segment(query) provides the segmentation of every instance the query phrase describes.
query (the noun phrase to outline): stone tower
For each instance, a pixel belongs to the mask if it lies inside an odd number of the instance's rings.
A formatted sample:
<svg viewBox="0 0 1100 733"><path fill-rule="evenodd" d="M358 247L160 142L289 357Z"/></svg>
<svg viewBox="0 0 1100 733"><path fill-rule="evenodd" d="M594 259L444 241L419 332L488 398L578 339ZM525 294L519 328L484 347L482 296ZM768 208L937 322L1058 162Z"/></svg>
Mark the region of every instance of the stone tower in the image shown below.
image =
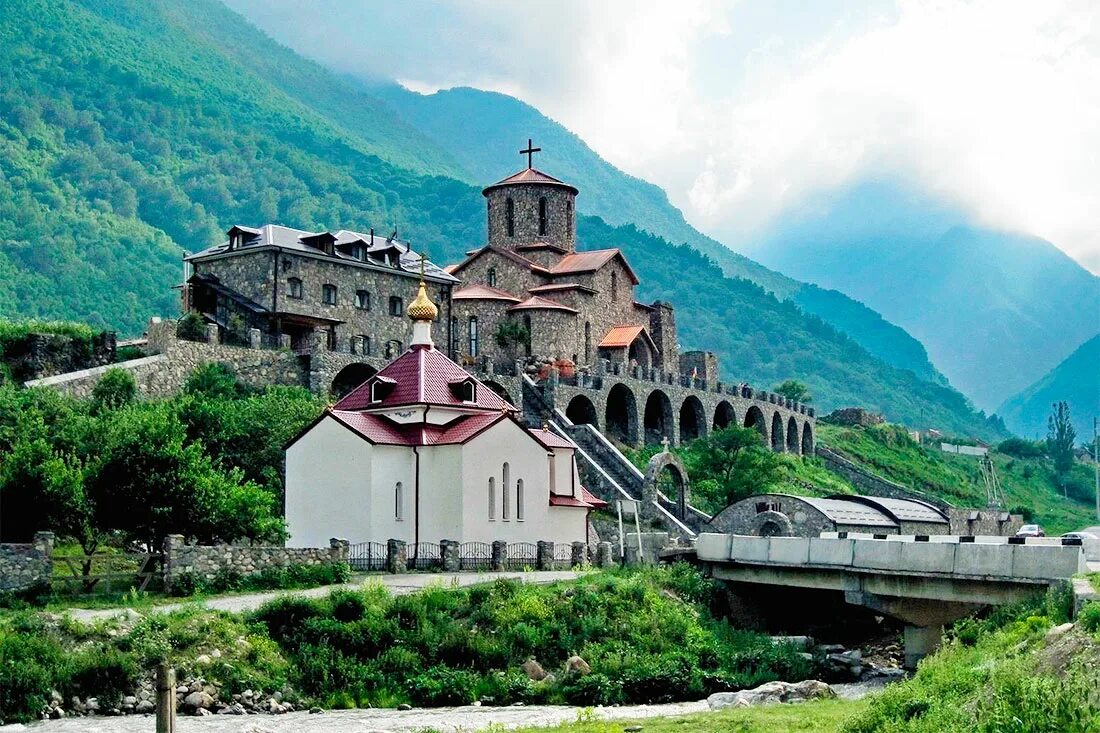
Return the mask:
<svg viewBox="0 0 1100 733"><path fill-rule="evenodd" d="M576 242L576 218L575 199L578 194L577 188L533 168L528 168L485 188L483 194L487 200L488 244L492 246L516 251L547 249L555 249L565 253L574 253Z"/></svg>

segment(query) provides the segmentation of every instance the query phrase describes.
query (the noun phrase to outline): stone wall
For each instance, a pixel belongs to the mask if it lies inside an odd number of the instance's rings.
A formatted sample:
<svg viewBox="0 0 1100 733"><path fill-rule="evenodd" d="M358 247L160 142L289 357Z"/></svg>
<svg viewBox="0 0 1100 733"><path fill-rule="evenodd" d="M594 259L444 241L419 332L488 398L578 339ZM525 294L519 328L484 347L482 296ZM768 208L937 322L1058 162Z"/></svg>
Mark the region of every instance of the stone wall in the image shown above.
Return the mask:
<svg viewBox="0 0 1100 733"><path fill-rule="evenodd" d="M15 381L21 382L114 363L116 351L116 338L114 332L103 332L92 338L90 342L63 335L32 333L23 338L7 342L0 351L0 357L6 362Z"/></svg>
<svg viewBox="0 0 1100 733"><path fill-rule="evenodd" d="M50 584L52 573L52 558L54 535L49 532L40 532L35 534L32 542L24 544L0 544L0 592L9 591L17 591Z"/></svg>
<svg viewBox="0 0 1100 733"><path fill-rule="evenodd" d="M486 193L487 208L488 241L492 245L510 249L527 244L549 242L571 251L575 248L576 238L574 192L566 187L553 185L504 186ZM539 233L539 198L545 198L547 203L547 216L545 233ZM509 237L507 223L507 200L512 200L513 214L513 233Z"/></svg>
<svg viewBox="0 0 1100 733"><path fill-rule="evenodd" d="M243 576L258 573L271 568L283 568L294 565L308 565L312 566L348 562L348 541L340 539L332 539L328 548L290 548L274 546L248 546L226 545L206 546L185 544L183 535L169 535L164 542L164 576L166 588L171 588L177 578L184 574L190 574L203 579L213 579L219 571L231 571Z"/></svg>
<svg viewBox="0 0 1100 733"><path fill-rule="evenodd" d="M1022 515L1013 515L1004 510L992 509L962 509L952 507L948 512L952 534L975 536L1013 536L1024 523Z"/></svg>
<svg viewBox="0 0 1100 733"><path fill-rule="evenodd" d="M876 475L836 452L823 445L818 445L815 451L827 469L843 477L855 486L857 493L887 498L912 499L927 502L946 512L953 507L944 500L904 486Z"/></svg>

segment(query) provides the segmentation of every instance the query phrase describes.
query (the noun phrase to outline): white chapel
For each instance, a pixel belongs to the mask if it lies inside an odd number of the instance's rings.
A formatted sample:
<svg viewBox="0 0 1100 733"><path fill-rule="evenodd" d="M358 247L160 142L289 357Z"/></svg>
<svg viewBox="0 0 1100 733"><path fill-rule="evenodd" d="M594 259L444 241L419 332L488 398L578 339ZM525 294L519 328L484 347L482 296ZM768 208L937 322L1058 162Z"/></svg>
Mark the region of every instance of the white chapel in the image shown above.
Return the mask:
<svg viewBox="0 0 1100 733"><path fill-rule="evenodd" d="M421 280L418 295L407 309L413 332L409 349L326 411L287 445L285 515L291 546L325 546L333 536L354 542L400 540L412 543L446 540L473 542L550 540L560 544L587 540L588 512L605 504L580 485L573 444L546 429L529 429L519 420L516 409L433 346L431 328L438 313Z"/></svg>

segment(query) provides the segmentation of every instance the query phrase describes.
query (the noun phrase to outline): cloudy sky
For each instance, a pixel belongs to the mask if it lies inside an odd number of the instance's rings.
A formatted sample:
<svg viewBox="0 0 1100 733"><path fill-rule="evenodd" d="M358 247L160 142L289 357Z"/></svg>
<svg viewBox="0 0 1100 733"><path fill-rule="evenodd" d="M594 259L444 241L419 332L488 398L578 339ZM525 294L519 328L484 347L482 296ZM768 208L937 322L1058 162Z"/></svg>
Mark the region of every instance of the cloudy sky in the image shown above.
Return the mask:
<svg viewBox="0 0 1100 733"><path fill-rule="evenodd" d="M396 81L422 92L463 85L508 93L527 101L580 135L596 151L621 169L661 185L695 226L726 241L742 242L807 198L870 177L892 176L962 206L981 224L1045 236L1091 270L1100 273L1100 4L1093 0L888 1L884 0L760 0L737 2L616 0L548 2L498 1L381 3L358 0L227 0L229 4L286 45L338 70Z"/></svg>

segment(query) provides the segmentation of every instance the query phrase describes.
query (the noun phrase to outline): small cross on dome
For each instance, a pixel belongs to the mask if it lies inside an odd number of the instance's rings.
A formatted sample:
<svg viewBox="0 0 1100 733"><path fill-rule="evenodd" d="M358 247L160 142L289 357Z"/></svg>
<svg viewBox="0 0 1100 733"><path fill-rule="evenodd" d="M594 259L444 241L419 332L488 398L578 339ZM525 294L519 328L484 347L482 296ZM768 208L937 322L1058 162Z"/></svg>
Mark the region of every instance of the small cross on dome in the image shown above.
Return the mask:
<svg viewBox="0 0 1100 733"><path fill-rule="evenodd" d="M527 148L518 152L521 154L526 154L528 158L528 169L533 168L533 153L537 152L541 152L541 148L533 147L533 141L529 137Z"/></svg>

